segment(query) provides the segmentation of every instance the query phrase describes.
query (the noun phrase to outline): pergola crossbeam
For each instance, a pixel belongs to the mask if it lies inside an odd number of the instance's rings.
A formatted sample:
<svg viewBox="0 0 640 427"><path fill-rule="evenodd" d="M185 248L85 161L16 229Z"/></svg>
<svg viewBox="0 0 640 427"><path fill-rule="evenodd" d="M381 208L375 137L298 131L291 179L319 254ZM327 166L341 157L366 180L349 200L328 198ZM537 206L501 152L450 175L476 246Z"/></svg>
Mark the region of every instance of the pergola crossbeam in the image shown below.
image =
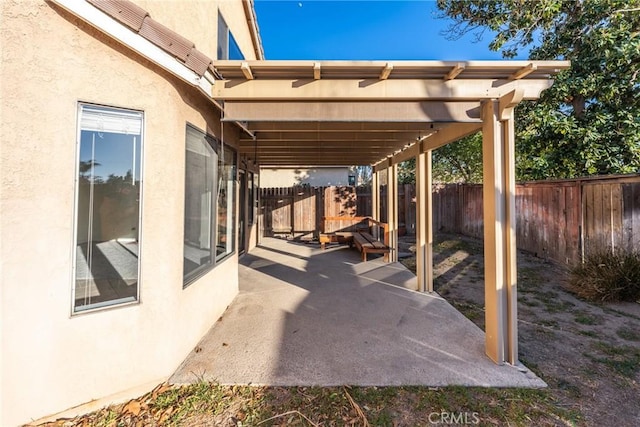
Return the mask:
<svg viewBox="0 0 640 427"><path fill-rule="evenodd" d="M316 100L332 102L341 101L381 101L387 102L400 101L479 101L489 99L496 99L514 90L523 89L524 99L538 99L541 91L551 86L552 80L527 80L525 84L521 79L459 79L443 81L442 79L374 79L329 79L313 80L287 79L247 80L245 75L242 80L225 80L217 81L212 90L212 97L217 100L232 101L309 101Z"/></svg>
<svg viewBox="0 0 640 427"><path fill-rule="evenodd" d="M418 122L431 123L435 122L480 123L480 105L479 101L443 102L428 101L418 102L357 102L309 101L305 102L295 101L263 101L259 102L241 101L225 101L225 121L283 121L334 122L375 122L379 123L394 122Z"/></svg>
<svg viewBox="0 0 640 427"><path fill-rule="evenodd" d="M422 131L439 127L437 123L411 122L327 122L315 122L293 121L260 121L248 122L247 128L253 132L264 132L268 131L281 132L309 132L313 133L320 132L328 133L352 131L353 132L377 132L382 133L389 132Z"/></svg>
<svg viewBox="0 0 640 427"><path fill-rule="evenodd" d="M414 139L420 135L427 133L420 131L393 131L387 132L371 131L318 132L283 132L279 131L273 132L266 131L264 132L260 131L259 136L261 143L280 142L293 142L303 144L310 142L354 141L368 142L381 141L397 141ZM253 138L239 138L240 144L253 144Z"/></svg>
<svg viewBox="0 0 640 427"><path fill-rule="evenodd" d="M434 132L426 134L421 144L416 144L397 154L392 157L392 162L397 163L407 160L418 155L419 153L434 150L459 139L477 132L482 129L482 124L466 123L451 124ZM385 166L384 160L374 166L376 170L382 170Z"/></svg>
<svg viewBox="0 0 640 427"><path fill-rule="evenodd" d="M303 144L292 141L284 141L280 142L276 141L266 142L261 141L258 147L259 150L278 149L282 149L290 151L299 149L303 150L311 148L322 150L343 149L341 150L352 149L356 150L373 149L385 149L387 150L399 148L405 148L411 144L410 140L388 141L373 141L369 142L363 141L308 141ZM241 151L252 151L255 147L249 143L244 143L239 146Z"/></svg>

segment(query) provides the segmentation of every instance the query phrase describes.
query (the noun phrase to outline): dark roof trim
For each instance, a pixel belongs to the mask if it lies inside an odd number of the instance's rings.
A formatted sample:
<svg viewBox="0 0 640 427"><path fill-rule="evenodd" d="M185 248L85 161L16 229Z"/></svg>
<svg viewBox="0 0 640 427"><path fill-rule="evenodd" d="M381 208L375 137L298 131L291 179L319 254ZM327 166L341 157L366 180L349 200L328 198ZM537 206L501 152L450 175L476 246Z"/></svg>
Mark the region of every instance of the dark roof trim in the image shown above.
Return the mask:
<svg viewBox="0 0 640 427"><path fill-rule="evenodd" d="M202 78L208 69L212 74L216 75L212 59L196 49L194 43L188 40L169 28L152 19L147 11L127 0L86 0L91 4L163 50L169 53Z"/></svg>

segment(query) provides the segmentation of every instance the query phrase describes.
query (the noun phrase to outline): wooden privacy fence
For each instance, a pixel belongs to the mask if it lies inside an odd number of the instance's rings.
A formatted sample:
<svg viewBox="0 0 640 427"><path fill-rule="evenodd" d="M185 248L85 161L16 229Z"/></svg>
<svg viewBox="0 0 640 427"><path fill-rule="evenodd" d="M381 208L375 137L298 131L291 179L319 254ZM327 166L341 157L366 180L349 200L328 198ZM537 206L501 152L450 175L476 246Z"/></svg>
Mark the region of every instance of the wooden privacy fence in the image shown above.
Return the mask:
<svg viewBox="0 0 640 427"><path fill-rule="evenodd" d="M635 176L601 177L577 180L543 181L518 184L516 188L516 239L518 247L533 253L540 257L568 264L579 262L585 254L599 250L640 249L640 175ZM460 233L479 238L483 238L482 185L462 185L446 185L434 188L433 200L434 208L434 229Z"/></svg>
<svg viewBox="0 0 640 427"><path fill-rule="evenodd" d="M576 180L544 181L525 183L516 185L516 233L518 247L533 253L540 257L563 263L578 263L586 253L600 249L640 249L640 174L631 176L601 177ZM299 236L315 234L322 228L322 217L353 216L371 216L371 192L369 187L290 187L261 189L261 229L266 236L283 233ZM483 238L483 213L482 186L471 184L434 185L433 192L433 229ZM411 185L399 185L398 207L400 232L415 233L415 187ZM386 222L384 209L386 188L381 188L382 221Z"/></svg>
<svg viewBox="0 0 640 427"><path fill-rule="evenodd" d="M279 234L285 234L297 236L312 235L321 230L323 217L340 217L365 216L370 215L371 205L370 188L342 187L320 187L298 186L283 188L265 188L260 190L260 228L264 236L271 236Z"/></svg>
<svg viewBox="0 0 640 427"><path fill-rule="evenodd" d="M260 228L263 236L272 236L280 234L299 236L315 233L322 229L323 225L322 221L323 217L358 216L371 216L372 210L371 187L354 187L350 186L340 187L331 186L324 187L297 186L280 188L264 188L260 190L261 203ZM401 226L410 232L415 229L415 185L399 185L399 214ZM381 192L381 198L382 222L386 222L386 187L382 187ZM330 232L335 230L326 230Z"/></svg>

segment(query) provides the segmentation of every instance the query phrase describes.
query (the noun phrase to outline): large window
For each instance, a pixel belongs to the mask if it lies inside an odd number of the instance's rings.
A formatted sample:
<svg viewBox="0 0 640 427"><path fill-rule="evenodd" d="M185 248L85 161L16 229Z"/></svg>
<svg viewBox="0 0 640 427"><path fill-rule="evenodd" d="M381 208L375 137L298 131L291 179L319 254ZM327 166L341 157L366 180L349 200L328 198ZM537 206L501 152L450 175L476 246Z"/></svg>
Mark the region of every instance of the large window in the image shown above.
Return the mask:
<svg viewBox="0 0 640 427"><path fill-rule="evenodd" d="M184 281L186 285L211 268L219 261L235 251L235 181L236 165L235 152L216 139L191 126L187 126L186 135L185 217L184 222Z"/></svg>
<svg viewBox="0 0 640 427"><path fill-rule="evenodd" d="M78 154L76 196L75 282L73 292L73 311L78 312L123 303L137 301L139 276L139 250L142 134L143 116L142 112L85 104L79 104Z"/></svg>

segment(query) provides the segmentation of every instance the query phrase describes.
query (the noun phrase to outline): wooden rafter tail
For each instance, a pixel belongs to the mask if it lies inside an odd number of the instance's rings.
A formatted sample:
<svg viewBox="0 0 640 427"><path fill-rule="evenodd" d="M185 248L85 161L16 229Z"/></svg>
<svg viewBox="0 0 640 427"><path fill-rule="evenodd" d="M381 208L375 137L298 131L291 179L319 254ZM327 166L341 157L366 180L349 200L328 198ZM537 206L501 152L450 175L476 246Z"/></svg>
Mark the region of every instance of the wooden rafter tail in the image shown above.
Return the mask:
<svg viewBox="0 0 640 427"><path fill-rule="evenodd" d="M253 80L254 78L251 68L248 63L249 62L242 62L241 65L241 69L244 75L247 80Z"/></svg>
<svg viewBox="0 0 640 427"><path fill-rule="evenodd" d="M455 79L458 75L464 71L466 67L463 63L458 63L450 70L444 78L446 80L451 80Z"/></svg>
<svg viewBox="0 0 640 427"><path fill-rule="evenodd" d="M530 63L530 64L520 69L514 73L508 78L511 80L518 80L523 78L535 71L537 70L537 65L533 63Z"/></svg>
<svg viewBox="0 0 640 427"><path fill-rule="evenodd" d="M314 79L316 80L320 80L321 78L321 65L319 62L315 62L313 67L313 71Z"/></svg>
<svg viewBox="0 0 640 427"><path fill-rule="evenodd" d="M379 77L380 80L384 80L388 79L390 75L393 70L393 64L391 63L386 63L385 67L383 68Z"/></svg>

